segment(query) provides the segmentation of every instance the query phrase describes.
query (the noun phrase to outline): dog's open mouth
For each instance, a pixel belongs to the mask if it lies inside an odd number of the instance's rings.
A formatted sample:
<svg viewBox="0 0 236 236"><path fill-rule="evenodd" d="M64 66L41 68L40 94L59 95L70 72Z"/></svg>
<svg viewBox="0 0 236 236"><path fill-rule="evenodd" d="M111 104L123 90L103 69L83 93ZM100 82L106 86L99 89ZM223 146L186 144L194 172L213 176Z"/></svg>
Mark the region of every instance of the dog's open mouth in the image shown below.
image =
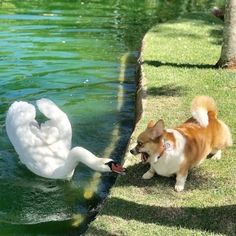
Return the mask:
<svg viewBox="0 0 236 236"><path fill-rule="evenodd" d="M142 163L146 163L149 157L149 154L145 152L143 152L142 151L141 156Z"/></svg>

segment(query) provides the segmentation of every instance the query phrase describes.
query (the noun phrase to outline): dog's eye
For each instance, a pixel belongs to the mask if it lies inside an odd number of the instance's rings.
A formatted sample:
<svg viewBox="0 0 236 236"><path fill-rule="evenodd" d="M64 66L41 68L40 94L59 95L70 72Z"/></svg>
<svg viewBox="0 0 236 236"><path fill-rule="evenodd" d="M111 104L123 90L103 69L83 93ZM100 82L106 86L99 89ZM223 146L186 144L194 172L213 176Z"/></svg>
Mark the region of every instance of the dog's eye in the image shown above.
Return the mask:
<svg viewBox="0 0 236 236"><path fill-rule="evenodd" d="M142 142L138 141L137 144L138 146L142 146L144 144Z"/></svg>

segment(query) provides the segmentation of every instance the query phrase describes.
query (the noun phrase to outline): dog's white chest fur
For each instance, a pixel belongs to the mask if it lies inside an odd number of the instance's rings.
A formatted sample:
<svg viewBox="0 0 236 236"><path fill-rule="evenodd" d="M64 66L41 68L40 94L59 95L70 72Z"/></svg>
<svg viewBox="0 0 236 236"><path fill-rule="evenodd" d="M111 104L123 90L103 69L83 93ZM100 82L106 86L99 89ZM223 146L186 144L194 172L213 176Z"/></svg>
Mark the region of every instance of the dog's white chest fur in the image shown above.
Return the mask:
<svg viewBox="0 0 236 236"><path fill-rule="evenodd" d="M163 155L162 157L155 162L152 162L150 163L152 167L158 175L164 176L168 177L178 172L180 165L182 161L183 157L182 155L178 156L167 155Z"/></svg>
<svg viewBox="0 0 236 236"><path fill-rule="evenodd" d="M175 147L171 146L171 145L167 148L162 156L158 159L156 157L152 157L150 163L151 166L155 171L158 175L165 176L169 177L179 171L180 165L184 158L183 153L184 148L186 141L184 137L177 131L175 130L169 129L168 132L172 132L176 138L176 142Z"/></svg>

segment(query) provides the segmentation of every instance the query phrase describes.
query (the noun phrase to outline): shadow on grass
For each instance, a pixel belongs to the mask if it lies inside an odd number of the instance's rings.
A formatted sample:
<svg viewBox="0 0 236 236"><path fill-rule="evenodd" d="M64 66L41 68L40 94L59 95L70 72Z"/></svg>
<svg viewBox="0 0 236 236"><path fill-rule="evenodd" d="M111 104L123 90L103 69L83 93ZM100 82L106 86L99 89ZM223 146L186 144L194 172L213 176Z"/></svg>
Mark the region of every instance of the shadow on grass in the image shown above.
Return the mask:
<svg viewBox="0 0 236 236"><path fill-rule="evenodd" d="M170 66L180 68L185 68L192 69L190 68L205 69L215 69L215 65L207 64L198 64L182 63L178 63L166 62L162 62L157 60L155 61L151 60L149 61L147 60L142 63L145 64L156 67L165 66Z"/></svg>
<svg viewBox="0 0 236 236"><path fill-rule="evenodd" d="M187 89L182 86L177 86L173 84L169 84L158 87L152 87L147 89L147 94L151 96L168 96L175 97L184 96L186 94L187 90Z"/></svg>
<svg viewBox="0 0 236 236"><path fill-rule="evenodd" d="M171 227L184 228L192 230L199 230L229 235L233 235L236 231L236 225L235 221L236 217L236 205L232 205L209 207L204 208L188 207L164 207L141 204L119 198L112 198L109 202L109 210L102 213L103 215L114 216L119 217L125 220L133 220L142 222L148 224L154 224L163 225ZM120 210L116 210L118 205Z"/></svg>
<svg viewBox="0 0 236 236"><path fill-rule="evenodd" d="M127 167L126 172L126 176L122 176L116 180L116 186L135 186L139 188L145 188L149 192L158 193L164 191L172 194L175 193L174 187L176 180L175 175L171 177L166 177L160 176L156 174L152 179L146 180L142 179L142 175L149 169L149 164L138 163L132 166ZM216 177L213 178L211 173L203 170L202 167L196 167L189 172L185 186L185 191L191 191L195 189L203 189L216 188L218 187Z"/></svg>
<svg viewBox="0 0 236 236"><path fill-rule="evenodd" d="M121 232L121 229L120 231L119 229L120 232L112 233L106 230L97 228L98 227L93 226L89 226L89 228L92 233L93 234L89 233L85 234L88 236L96 236L94 235L101 236L124 236L128 234L126 234Z"/></svg>
<svg viewBox="0 0 236 236"><path fill-rule="evenodd" d="M222 36L223 34L222 29L215 29L210 31L210 35L212 39L212 40L211 42L216 45L222 45L223 39L222 41Z"/></svg>

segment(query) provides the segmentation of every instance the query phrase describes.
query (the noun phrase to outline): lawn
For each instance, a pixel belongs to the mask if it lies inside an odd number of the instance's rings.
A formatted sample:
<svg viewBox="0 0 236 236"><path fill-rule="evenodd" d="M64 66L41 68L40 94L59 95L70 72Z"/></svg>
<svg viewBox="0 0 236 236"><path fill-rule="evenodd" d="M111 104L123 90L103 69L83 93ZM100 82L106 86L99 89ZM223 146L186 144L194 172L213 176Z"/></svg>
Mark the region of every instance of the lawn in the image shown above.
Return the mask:
<svg viewBox="0 0 236 236"><path fill-rule="evenodd" d="M140 158L132 156L127 152L124 160L127 167L127 174L118 178L102 208L96 220L91 223L86 235L173 235L236 235L236 149L234 145L224 151L221 160L217 161L208 159L200 166L191 171L186 182L185 190L180 193L174 191L175 178L168 178L157 176L150 180L142 180L141 176L147 171L148 165L140 164ZM210 15L196 15L192 14L171 22L156 25L146 34L143 40L143 47L141 56L143 100L144 104L144 112L141 119L137 124L129 145L134 145L137 136L146 126L147 122L151 119L164 119L166 126L170 128L186 120L190 115L190 103L194 96L203 94L211 96L216 100L218 107L218 116L230 126L234 141L236 137L236 72L213 68L220 55L222 35L222 22Z"/></svg>

